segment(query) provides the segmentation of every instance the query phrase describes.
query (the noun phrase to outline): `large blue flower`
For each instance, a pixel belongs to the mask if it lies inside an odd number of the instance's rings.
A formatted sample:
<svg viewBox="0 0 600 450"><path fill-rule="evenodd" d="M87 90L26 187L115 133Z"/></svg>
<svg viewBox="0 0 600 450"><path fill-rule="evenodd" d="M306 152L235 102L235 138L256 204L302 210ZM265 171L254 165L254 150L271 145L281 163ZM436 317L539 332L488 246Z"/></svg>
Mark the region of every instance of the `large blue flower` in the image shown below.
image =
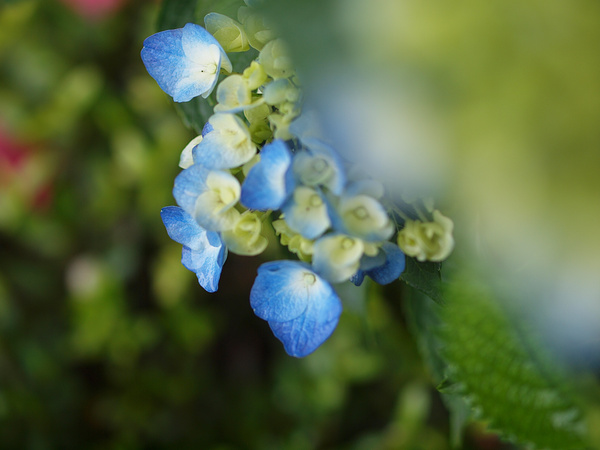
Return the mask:
<svg viewBox="0 0 600 450"><path fill-rule="evenodd" d="M198 225L194 219L180 207L169 206L161 209L161 217L169 235L174 241L183 244L182 263L187 269L196 273L199 283L206 291L213 292L217 291L222 268L227 256L227 250L218 233L207 231Z"/></svg>
<svg viewBox="0 0 600 450"><path fill-rule="evenodd" d="M285 350L290 356L303 357L313 352L330 336L337 325L342 309L341 301L330 284L323 280L304 263L284 260L265 263L259 267L258 274L250 294L251 305L256 315L268 322L274 334L284 345Z"/></svg>
<svg viewBox="0 0 600 450"><path fill-rule="evenodd" d="M148 72L157 82L163 91L172 96L175 102L186 102L197 96L208 97L216 85L221 67L229 73L232 69L232 65L219 43L208 31L197 25L188 22L183 28L159 32L147 38L144 42L141 56Z"/></svg>

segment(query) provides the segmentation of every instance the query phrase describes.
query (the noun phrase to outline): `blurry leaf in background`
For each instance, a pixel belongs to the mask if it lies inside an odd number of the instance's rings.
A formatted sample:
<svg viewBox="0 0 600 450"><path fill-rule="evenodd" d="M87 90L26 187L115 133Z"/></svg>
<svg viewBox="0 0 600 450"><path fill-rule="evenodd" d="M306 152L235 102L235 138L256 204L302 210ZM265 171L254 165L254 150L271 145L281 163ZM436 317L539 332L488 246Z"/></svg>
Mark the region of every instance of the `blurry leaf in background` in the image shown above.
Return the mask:
<svg viewBox="0 0 600 450"><path fill-rule="evenodd" d="M447 305L440 309L439 346L440 353L447 364L446 377L440 388L442 392L463 397L477 418L487 422L492 430L498 431L508 439L538 448L563 450L584 448L586 431L581 407L575 399L574 387L570 385L557 360L533 338L531 326L512 320L493 297L491 291L475 278L463 275L455 278L446 290Z"/></svg>

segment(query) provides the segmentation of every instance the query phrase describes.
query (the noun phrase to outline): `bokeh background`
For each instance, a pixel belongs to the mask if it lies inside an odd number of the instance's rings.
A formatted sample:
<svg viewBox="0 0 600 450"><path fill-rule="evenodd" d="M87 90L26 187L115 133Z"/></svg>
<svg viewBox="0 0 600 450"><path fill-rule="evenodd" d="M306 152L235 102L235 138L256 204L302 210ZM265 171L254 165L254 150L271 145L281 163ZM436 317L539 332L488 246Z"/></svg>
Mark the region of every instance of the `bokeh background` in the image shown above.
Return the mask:
<svg viewBox="0 0 600 450"><path fill-rule="evenodd" d="M439 381L421 357L409 317L427 299L397 283L385 289L370 285L344 293L344 315L335 333L316 353L302 360L287 357L266 324L253 315L247 297L261 259L229 256L217 294L207 295L180 263L181 247L167 238L158 213L163 206L173 204L171 191L181 150L196 134L184 126L170 99L147 74L139 57L143 39L154 32L161 2L134 0L13 0L0 5L0 448L5 449L214 449L447 449L456 437L446 407L434 387ZM320 10L317 2L306 2L296 16L314 27L309 35L335 46L323 46L322 55L304 55L314 61L335 61L327 51L339 44L346 50L335 54L355 60L360 77L389 53L388 44L402 62L405 55L429 76L425 80L444 90L451 38L466 44L459 56L487 50L482 40L463 41L460 31L471 25L501 49L506 42L496 28L483 26L475 17L496 14L484 8L447 22L449 10L397 11L392 1L383 3L374 17L364 10L365 2L348 2L347 14ZM464 97L444 98L465 114L456 116L465 154L472 170L456 188L456 198L471 199L474 210L483 204L484 220L497 226L493 209L508 204L506 218L517 216L525 203L484 202L486 191L503 200L528 192L526 183L505 192L503 180L486 184L504 144L490 123L523 124L510 111L521 110L523 95L507 96L508 84L496 96L507 99L506 110L485 110L492 103L482 100L474 111ZM491 55L453 73L463 93L486 93L494 72ZM468 427L462 449L512 449L477 423ZM424 29L407 19L406 35L394 35L394 24L385 22L389 8L403 17L429 17L433 32L430 39L419 39ZM352 25L355 17L371 17L373 43L358 38ZM593 178L574 204L562 199L557 210L594 202ZM489 143L491 159L476 157L480 140ZM552 211L554 194L542 191L544 214ZM332 39L319 24L338 23L340 32ZM361 84L356 100L381 95ZM525 101L544 111L543 91L533 90L539 96ZM573 120L587 137L593 123ZM396 122L394 116L368 123L376 127ZM348 48L361 50L374 59L355 58ZM561 9L552 9L547 24L561 16ZM582 55L591 68L592 45ZM597 154L591 152L587 166L594 167ZM590 94L588 102L593 113L596 97ZM580 88L590 92L597 79ZM333 69L324 80L340 75ZM553 125L542 123L540 133ZM289 26L289 38L298 30Z"/></svg>

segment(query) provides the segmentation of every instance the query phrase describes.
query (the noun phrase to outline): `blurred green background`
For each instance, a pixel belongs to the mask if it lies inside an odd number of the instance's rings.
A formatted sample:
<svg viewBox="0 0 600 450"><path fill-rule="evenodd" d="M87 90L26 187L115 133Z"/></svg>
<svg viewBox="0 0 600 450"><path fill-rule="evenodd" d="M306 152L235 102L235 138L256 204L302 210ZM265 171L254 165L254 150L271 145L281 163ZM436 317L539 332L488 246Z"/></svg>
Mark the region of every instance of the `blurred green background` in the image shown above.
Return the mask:
<svg viewBox="0 0 600 450"><path fill-rule="evenodd" d="M181 246L169 240L158 215L162 206L173 204L171 191L181 150L195 134L184 127L170 100L147 74L138 55L144 38L153 33L159 6L158 2L45 1L24 0L5 3L0 10L0 449L258 448L263 449L374 448L447 449L449 427L446 412L425 371L404 322L405 313L401 307L399 285L383 293L370 286L347 298L344 315L335 335L315 354L301 361L287 356L264 322L254 317L247 299L260 259L229 256L218 294L207 295L180 262ZM476 448L500 448L495 438L482 438L475 427L470 438ZM476 445L476 439L488 439L491 446Z"/></svg>

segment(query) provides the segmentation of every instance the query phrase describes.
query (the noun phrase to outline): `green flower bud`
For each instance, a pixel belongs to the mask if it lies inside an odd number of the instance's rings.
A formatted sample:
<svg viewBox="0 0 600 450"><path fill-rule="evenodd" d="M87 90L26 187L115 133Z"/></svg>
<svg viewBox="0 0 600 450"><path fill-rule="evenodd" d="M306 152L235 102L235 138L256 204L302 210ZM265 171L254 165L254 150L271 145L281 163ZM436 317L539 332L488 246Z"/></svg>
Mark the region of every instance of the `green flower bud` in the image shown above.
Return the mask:
<svg viewBox="0 0 600 450"><path fill-rule="evenodd" d="M326 279L334 283L338 283L347 280L355 274L359 268L361 258L364 252L364 245L363 240L346 235L331 235L320 238L315 244L313 259L313 266L318 273Z"/></svg>
<svg viewBox="0 0 600 450"><path fill-rule="evenodd" d="M274 79L284 78L288 78L294 75L293 66L291 60L288 55L287 47L281 39L277 39L271 41L263 47L259 55L258 60L263 67L266 73Z"/></svg>
<svg viewBox="0 0 600 450"><path fill-rule="evenodd" d="M266 103L270 105L277 105L286 102L296 102L299 98L299 90L295 87L286 79L278 79L266 85L263 90L263 97ZM293 109L289 105L287 109Z"/></svg>
<svg viewBox="0 0 600 450"><path fill-rule="evenodd" d="M216 13L210 13L204 18L206 29L207 31L212 34L226 52L238 52L247 51L249 48L249 40L241 24L234 20L224 15Z"/></svg>
<svg viewBox="0 0 600 450"><path fill-rule="evenodd" d="M250 8L242 7L238 11L238 18L245 28L249 44L260 52L266 44L274 39L275 39L275 34L265 23L263 15L251 12Z"/></svg>
<svg viewBox="0 0 600 450"><path fill-rule="evenodd" d="M252 61L251 65L245 69L243 73L243 77L247 80L248 86L250 90L254 90L258 88L264 84L268 79L268 77L263 67L256 61Z"/></svg>
<svg viewBox="0 0 600 450"><path fill-rule="evenodd" d="M344 198L339 202L338 209L339 213L349 234L356 236L368 241L375 242L383 241L389 239L393 234L395 228L386 211L378 201L371 197L366 195L356 195L356 196Z"/></svg>
<svg viewBox="0 0 600 450"><path fill-rule="evenodd" d="M436 209L433 213L434 222L407 221L404 228L398 233L398 246L403 250L406 255L415 257L418 261L423 261L427 260L436 262L441 261L447 258L453 249L454 245L453 230L453 224L452 220L444 216Z"/></svg>
<svg viewBox="0 0 600 450"><path fill-rule="evenodd" d="M262 227L262 223L256 212L245 211L231 229L222 232L222 237L228 248L233 253L246 256L253 256L262 253L267 246L268 242L266 238L261 235Z"/></svg>
<svg viewBox="0 0 600 450"><path fill-rule="evenodd" d="M272 108L270 106L263 103L248 109L244 110L244 115L250 124L257 122L262 122L266 120L269 115L272 111Z"/></svg>
<svg viewBox="0 0 600 450"><path fill-rule="evenodd" d="M263 103L260 103L245 110L244 111L244 115L250 124L249 129L251 135L252 141L258 144L270 139L273 135L267 117L271 114L272 110L270 106Z"/></svg>
<svg viewBox="0 0 600 450"><path fill-rule="evenodd" d="M218 86L216 96L218 103L214 108L214 112L223 112L241 109L251 104L252 100L251 91L245 78L237 74L226 77Z"/></svg>
<svg viewBox="0 0 600 450"><path fill-rule="evenodd" d="M272 222L272 225L277 235L280 236L280 240L281 244L287 246L291 252L297 254L298 258L305 262L310 262L313 252L314 241L305 238L299 234L294 232L288 225L286 221L281 219Z"/></svg>
<svg viewBox="0 0 600 450"><path fill-rule="evenodd" d="M252 140L254 142L258 144L270 139L273 135L273 134L268 122L266 120L251 123L249 128Z"/></svg>

